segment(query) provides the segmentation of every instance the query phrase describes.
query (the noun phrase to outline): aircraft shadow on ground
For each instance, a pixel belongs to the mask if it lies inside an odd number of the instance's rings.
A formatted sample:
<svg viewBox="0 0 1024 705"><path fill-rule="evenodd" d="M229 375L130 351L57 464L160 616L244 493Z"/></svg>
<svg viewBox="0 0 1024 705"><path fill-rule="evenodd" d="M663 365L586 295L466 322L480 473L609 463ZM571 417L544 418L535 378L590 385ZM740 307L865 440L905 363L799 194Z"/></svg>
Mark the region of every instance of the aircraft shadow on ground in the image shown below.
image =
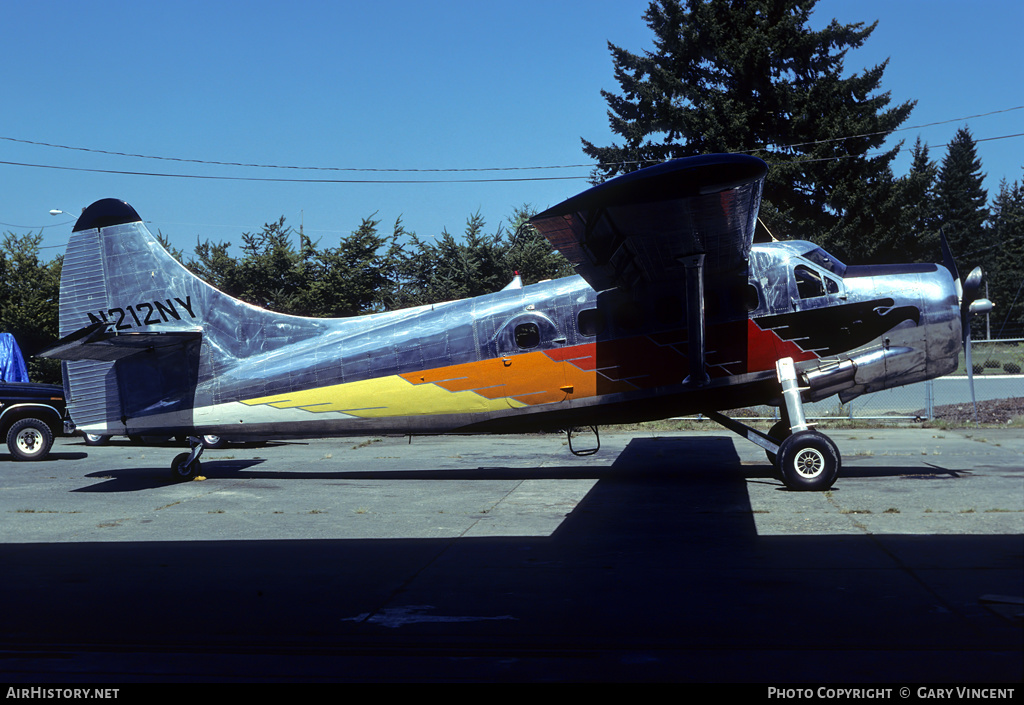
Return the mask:
<svg viewBox="0 0 1024 705"><path fill-rule="evenodd" d="M278 441L256 444L270 449L268 458L219 460L203 458L202 476L225 480L256 479L292 480L351 479L399 481L418 480L533 479L604 479L611 473L627 472L638 481L663 474L681 481L688 479L714 481L715 476L725 475L733 478L760 479L777 484L779 491L788 492L769 461L741 464L735 450L732 436L710 436L699 437L667 437L635 438L611 466L547 466L539 468L512 465L425 469L337 470L297 470L277 471L263 467L278 447L284 449L296 442ZM948 468L922 461L921 467L874 464L843 467L838 484L832 491L842 491L843 477L902 477L926 479L964 477L973 473L968 469ZM117 468L108 472L91 473L85 477L106 479L101 486L83 488L77 491L134 491L165 486L170 482L168 469L158 467ZM182 445L173 441L138 446L125 439L121 444L132 447L149 448L178 447ZM81 458L87 455L63 453L53 456ZM251 447L255 444L237 444L236 448Z"/></svg>
<svg viewBox="0 0 1024 705"><path fill-rule="evenodd" d="M99 471L88 474L84 477L100 480L99 484L94 484L73 490L78 493L101 492L133 492L158 488L177 483L171 476L168 465L163 467L118 468L107 471ZM265 459L234 459L202 462L203 473L209 473L222 478L239 477L244 470L264 463ZM250 475L256 477L260 475Z"/></svg>
<svg viewBox="0 0 1024 705"><path fill-rule="evenodd" d="M273 676L317 668L316 676L342 680L447 679L779 681L987 681L1020 680L1022 639L1019 623L995 616L978 603L978 596L1020 584L1020 536L758 536L746 486L751 467L741 464L729 437L632 439L609 468L544 468L542 477L598 477L594 487L549 536L327 539L0 544L9 604L20 605L0 625L0 642L53 650L69 642L149 653L159 674L167 665L167 651L190 650L192 675ZM486 479L494 470L514 478L528 473L517 468L416 471L420 479ZM230 477L267 477L247 461L211 462ZM114 492L153 486L133 469L113 476ZM309 474L398 480L405 472ZM275 655L275 671L260 671L254 654ZM285 658L296 653L326 659L305 667ZM164 468L143 470L143 476L167 474ZM237 654L228 664L213 654Z"/></svg>

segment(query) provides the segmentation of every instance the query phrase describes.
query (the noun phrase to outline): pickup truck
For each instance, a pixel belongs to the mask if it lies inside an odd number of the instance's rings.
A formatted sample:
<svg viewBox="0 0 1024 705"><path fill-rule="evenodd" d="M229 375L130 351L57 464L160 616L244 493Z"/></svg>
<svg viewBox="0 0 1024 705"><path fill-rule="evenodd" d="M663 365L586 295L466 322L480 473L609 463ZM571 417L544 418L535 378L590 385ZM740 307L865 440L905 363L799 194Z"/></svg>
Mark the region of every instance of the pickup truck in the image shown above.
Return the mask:
<svg viewBox="0 0 1024 705"><path fill-rule="evenodd" d="M37 383L0 381L0 436L6 439L8 450L16 460L43 460L49 453L55 436L63 435L66 416L65 396L61 386Z"/></svg>

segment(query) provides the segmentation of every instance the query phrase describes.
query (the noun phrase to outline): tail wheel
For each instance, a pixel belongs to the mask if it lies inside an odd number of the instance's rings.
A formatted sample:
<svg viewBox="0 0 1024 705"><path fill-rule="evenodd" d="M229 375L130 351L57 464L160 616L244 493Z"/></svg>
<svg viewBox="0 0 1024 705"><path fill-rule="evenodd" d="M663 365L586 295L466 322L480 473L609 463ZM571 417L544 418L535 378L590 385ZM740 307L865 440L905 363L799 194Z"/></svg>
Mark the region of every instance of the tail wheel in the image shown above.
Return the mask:
<svg viewBox="0 0 1024 705"><path fill-rule="evenodd" d="M174 458L171 465L171 476L174 481L188 481L194 479L199 473L201 468L201 464L198 458L194 459L191 464L187 462L191 454L189 453L181 453Z"/></svg>
<svg viewBox="0 0 1024 705"><path fill-rule="evenodd" d="M11 426L7 436L7 443L9 451L17 460L28 461L43 460L48 454L53 442L53 435L51 430L45 422L32 418L25 418L16 422Z"/></svg>
<svg viewBox="0 0 1024 705"><path fill-rule="evenodd" d="M833 485L838 476L841 465L841 456L835 443L825 435L814 431L804 431L792 435L782 441L778 456L778 465L783 481L789 489L799 491L825 491Z"/></svg>

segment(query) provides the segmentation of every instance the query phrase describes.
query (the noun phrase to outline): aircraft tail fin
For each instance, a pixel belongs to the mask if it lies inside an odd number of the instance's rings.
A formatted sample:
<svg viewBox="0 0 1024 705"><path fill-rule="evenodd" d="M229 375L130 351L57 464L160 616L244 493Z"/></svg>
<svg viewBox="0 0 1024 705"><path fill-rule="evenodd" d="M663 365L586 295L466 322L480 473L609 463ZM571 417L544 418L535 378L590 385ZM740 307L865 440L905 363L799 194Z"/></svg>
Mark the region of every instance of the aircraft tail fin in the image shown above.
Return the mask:
<svg viewBox="0 0 1024 705"><path fill-rule="evenodd" d="M265 316L281 316L245 304L203 282L166 251L130 205L117 199L103 199L86 208L73 229L63 264L59 307L61 340L41 355L65 360L65 383L69 412L76 426L94 433L121 434L193 426L192 415L201 366L211 367L239 353L246 343L260 345L242 321L261 330L266 328ZM237 315L240 308L248 309L245 316Z"/></svg>
<svg viewBox="0 0 1024 705"><path fill-rule="evenodd" d="M84 211L74 227L66 252L62 272L60 296L60 335L67 336L97 324L104 324L113 334L136 333L153 329L158 326L160 330L195 330L199 324L192 290L179 287L183 280L194 279L205 288L209 288L174 259L151 234L131 205L115 199L104 199L95 203Z"/></svg>

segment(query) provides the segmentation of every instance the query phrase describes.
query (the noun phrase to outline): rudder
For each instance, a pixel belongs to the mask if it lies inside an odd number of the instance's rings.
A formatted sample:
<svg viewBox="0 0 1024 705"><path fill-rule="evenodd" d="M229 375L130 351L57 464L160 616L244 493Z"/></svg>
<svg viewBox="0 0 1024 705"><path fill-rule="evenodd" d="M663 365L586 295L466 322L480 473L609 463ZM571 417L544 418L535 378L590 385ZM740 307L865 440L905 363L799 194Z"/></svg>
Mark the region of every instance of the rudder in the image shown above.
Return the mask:
<svg viewBox="0 0 1024 705"><path fill-rule="evenodd" d="M191 426L192 394L197 382L201 334L195 306L187 284L210 288L190 273L158 243L129 204L116 199L102 199L83 211L71 234L62 269L59 313L60 319L61 351L50 356L65 358L65 388L70 416L77 427L104 434L130 434L163 427Z"/></svg>

